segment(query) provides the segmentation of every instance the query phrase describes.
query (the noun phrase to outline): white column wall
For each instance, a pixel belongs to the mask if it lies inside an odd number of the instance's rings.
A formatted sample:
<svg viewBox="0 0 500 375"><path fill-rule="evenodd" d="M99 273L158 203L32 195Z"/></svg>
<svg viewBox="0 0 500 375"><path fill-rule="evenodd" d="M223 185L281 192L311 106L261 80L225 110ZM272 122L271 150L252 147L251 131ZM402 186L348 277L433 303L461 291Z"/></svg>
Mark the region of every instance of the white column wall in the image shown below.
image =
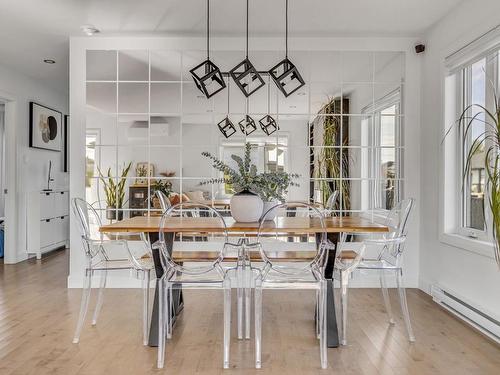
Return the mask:
<svg viewBox="0 0 500 375"><path fill-rule="evenodd" d="M475 39L499 24L500 4L497 0L464 1L429 31L425 39L427 51L423 54L422 77L422 141L420 149L420 162L421 224L420 288L429 293L432 285L436 284L454 292L474 306L499 318L500 304L499 294L500 290L500 272L494 261L492 250L486 257L462 248L450 246L440 241L442 224L439 220L449 213L443 213L443 200L447 193L443 191L444 179L442 142L444 130L452 124L444 124L444 58Z"/></svg>

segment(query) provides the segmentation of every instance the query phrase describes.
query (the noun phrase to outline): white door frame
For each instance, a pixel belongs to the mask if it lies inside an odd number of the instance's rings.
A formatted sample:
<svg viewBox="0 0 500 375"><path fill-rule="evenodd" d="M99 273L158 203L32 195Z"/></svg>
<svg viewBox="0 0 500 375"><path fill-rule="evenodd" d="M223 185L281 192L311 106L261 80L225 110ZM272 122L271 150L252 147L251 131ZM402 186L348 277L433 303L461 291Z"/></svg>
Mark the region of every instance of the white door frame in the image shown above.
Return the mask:
<svg viewBox="0 0 500 375"><path fill-rule="evenodd" d="M17 125L16 121L17 107L17 102L15 97L11 94L0 90L0 99L5 105L5 130L4 135L6 140L5 145L5 188L8 192L5 195L5 214L4 259L4 264L12 264L18 262L17 249L17 210L16 206L17 184L17 160L16 156L17 146Z"/></svg>

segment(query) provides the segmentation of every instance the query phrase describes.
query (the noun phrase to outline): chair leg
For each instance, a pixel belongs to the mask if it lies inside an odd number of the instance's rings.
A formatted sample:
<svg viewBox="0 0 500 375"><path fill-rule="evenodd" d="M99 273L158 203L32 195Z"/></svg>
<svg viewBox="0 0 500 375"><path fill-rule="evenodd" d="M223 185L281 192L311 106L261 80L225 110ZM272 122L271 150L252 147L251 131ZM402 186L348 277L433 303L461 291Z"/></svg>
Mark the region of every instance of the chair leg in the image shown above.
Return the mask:
<svg viewBox="0 0 500 375"><path fill-rule="evenodd" d="M231 292L232 294L230 281L228 278L224 283L224 333L223 364L223 368L229 368L230 354L230 338L231 316Z"/></svg>
<svg viewBox="0 0 500 375"><path fill-rule="evenodd" d="M320 288L319 315L319 319L318 324L320 327L320 352L321 368L326 369L328 365L327 352L327 321L326 317L327 311L327 280L322 280L320 284Z"/></svg>
<svg viewBox="0 0 500 375"><path fill-rule="evenodd" d="M386 282L385 271L381 269L380 274L380 281L381 289L385 306L387 315L388 315L389 322L392 326L395 322L393 318L392 309L389 295Z"/></svg>
<svg viewBox="0 0 500 375"><path fill-rule="evenodd" d="M341 340L341 345L347 345L347 322L348 300L348 280L349 276L347 272L341 271L340 275L341 301L341 315L342 319Z"/></svg>
<svg viewBox="0 0 500 375"><path fill-rule="evenodd" d="M251 299L252 295L251 280L252 273L250 268L247 265L245 272L246 279L245 280L245 334L245 338L250 340L251 311Z"/></svg>
<svg viewBox="0 0 500 375"><path fill-rule="evenodd" d="M165 281L162 277L158 282L159 290L158 321L158 349L157 368L164 368L165 354L165 314L166 310L165 305Z"/></svg>
<svg viewBox="0 0 500 375"><path fill-rule="evenodd" d="M244 281L242 273L243 273L241 265L239 265L236 271L237 277L237 321L238 339L243 339L243 285L242 285Z"/></svg>
<svg viewBox="0 0 500 375"><path fill-rule="evenodd" d="M315 311L316 335L317 339L320 339L320 322L319 318L320 300L320 292L318 289L316 292L316 300Z"/></svg>
<svg viewBox="0 0 500 375"><path fill-rule="evenodd" d="M75 344L79 342L80 336L83 326L88 307L90 296L91 291L92 269L89 267L85 272L84 284L83 284L81 304L78 321L73 340Z"/></svg>
<svg viewBox="0 0 500 375"><path fill-rule="evenodd" d="M146 345L148 344L149 320L149 296L150 292L149 288L150 280L150 272L150 270L143 271L143 279L142 283L143 293L143 344Z"/></svg>
<svg viewBox="0 0 500 375"><path fill-rule="evenodd" d="M92 322L93 327L97 324L97 320L103 304L104 291L106 287L107 279L107 270L103 270L105 271L101 271L101 275L100 284L97 300L94 312Z"/></svg>
<svg viewBox="0 0 500 375"><path fill-rule="evenodd" d="M406 293L405 289L402 284L402 271L396 271L396 279L399 297L401 308L409 339L410 342L415 342L415 338L411 324L407 302Z"/></svg>
<svg viewBox="0 0 500 375"><path fill-rule="evenodd" d="M261 366L261 345L262 323L262 287L260 281L256 281L254 292L254 312L255 316L254 320L255 330L255 367L260 370Z"/></svg>
<svg viewBox="0 0 500 375"><path fill-rule="evenodd" d="M174 310L173 295L173 284L171 284L168 289L168 311L166 314L167 319L166 323L167 331L167 339L172 339Z"/></svg>

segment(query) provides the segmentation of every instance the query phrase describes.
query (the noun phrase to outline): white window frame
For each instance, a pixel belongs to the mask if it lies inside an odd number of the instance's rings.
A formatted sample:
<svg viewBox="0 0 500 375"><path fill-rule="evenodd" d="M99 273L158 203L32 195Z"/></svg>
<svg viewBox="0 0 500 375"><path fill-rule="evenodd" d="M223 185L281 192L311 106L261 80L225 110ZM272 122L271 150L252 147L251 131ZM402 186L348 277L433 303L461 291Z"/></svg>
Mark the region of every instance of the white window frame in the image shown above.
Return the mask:
<svg viewBox="0 0 500 375"><path fill-rule="evenodd" d="M464 195L462 191L463 183L463 150L461 145L462 137L454 125L464 107L464 79L460 75L464 68L482 59L500 51L500 26L483 35L459 50L447 56L444 60L443 81L444 79L443 137L441 145L442 157L442 172L440 186L440 198L441 202L440 217L440 241L449 245L469 251L485 257L494 258L494 243L491 228L491 220L489 210L485 209L486 230L482 231L475 229L463 227L463 201ZM498 65L493 73L498 89L500 85ZM486 96L486 105L491 108L491 99ZM489 206L485 202L485 208Z"/></svg>

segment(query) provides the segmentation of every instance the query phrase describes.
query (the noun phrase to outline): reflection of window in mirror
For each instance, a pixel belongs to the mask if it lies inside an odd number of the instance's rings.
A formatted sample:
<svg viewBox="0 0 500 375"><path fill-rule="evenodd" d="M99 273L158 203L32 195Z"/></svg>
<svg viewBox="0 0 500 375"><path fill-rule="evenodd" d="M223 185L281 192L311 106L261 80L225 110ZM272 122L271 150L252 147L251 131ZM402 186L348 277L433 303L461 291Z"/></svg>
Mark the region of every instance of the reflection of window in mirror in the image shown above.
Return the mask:
<svg viewBox="0 0 500 375"><path fill-rule="evenodd" d="M401 177L401 138L400 134L401 130L401 92L399 88L376 100L372 106L364 108L363 113L373 117L373 126L366 128L368 129L371 148L369 152L371 155L371 162L367 162L368 176L374 179L374 188L371 195L370 207L376 209L390 209L400 200L401 194L399 181Z"/></svg>
<svg viewBox="0 0 500 375"><path fill-rule="evenodd" d="M86 129L86 174L85 178L86 194L86 201L92 203L98 201L98 194L97 190L98 188L97 179L98 175L97 168L99 164L100 154L98 145L100 144L100 129Z"/></svg>

